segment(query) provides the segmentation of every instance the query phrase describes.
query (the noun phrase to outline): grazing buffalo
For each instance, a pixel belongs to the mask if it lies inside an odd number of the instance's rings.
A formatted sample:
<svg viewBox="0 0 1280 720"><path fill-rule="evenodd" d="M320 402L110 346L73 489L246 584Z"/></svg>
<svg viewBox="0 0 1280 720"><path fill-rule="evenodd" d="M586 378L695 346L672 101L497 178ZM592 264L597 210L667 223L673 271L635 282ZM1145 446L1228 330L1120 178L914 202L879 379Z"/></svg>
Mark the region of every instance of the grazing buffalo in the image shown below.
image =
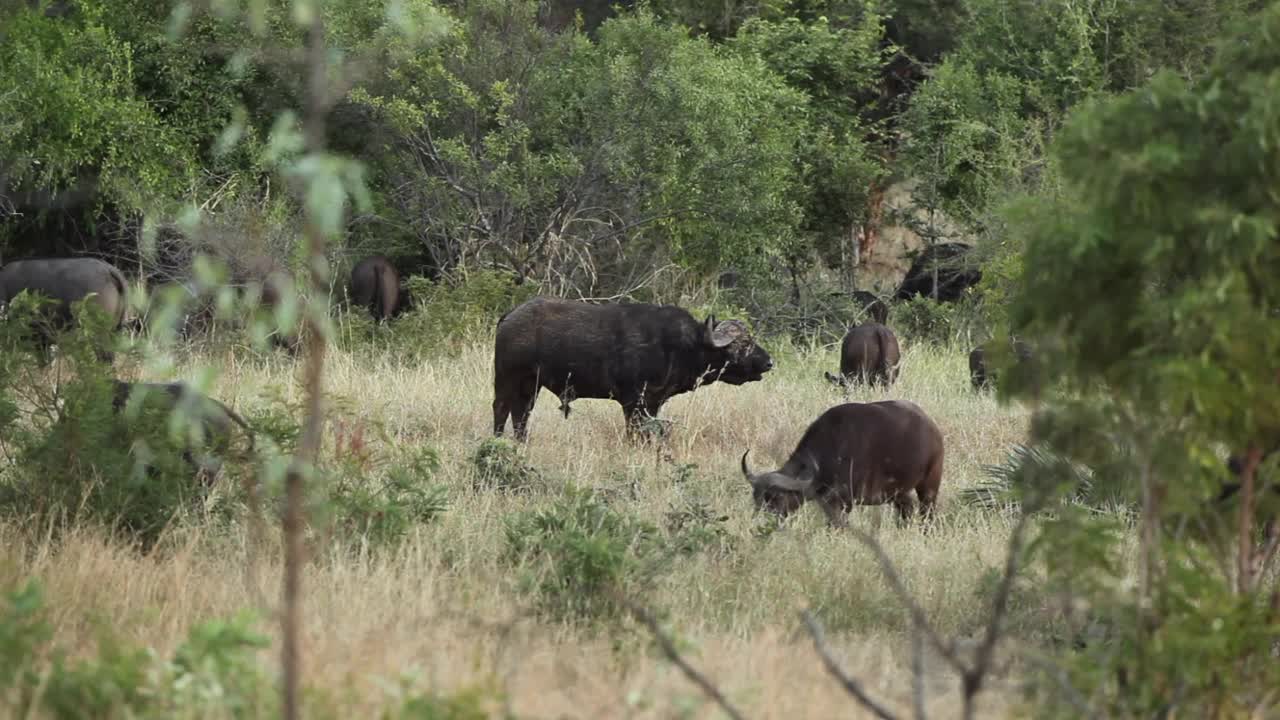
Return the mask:
<svg viewBox="0 0 1280 720"><path fill-rule="evenodd" d="M122 273L108 262L95 258L44 258L19 260L7 264L0 271L0 305L6 305L24 290L43 295L54 301L48 316L50 327L39 332L41 350L47 351L53 340L50 332L65 329L72 320L71 305L90 296L113 322L112 329L118 329L123 323L126 306L126 282ZM100 350L99 355L104 361L110 361L112 353Z"/></svg>
<svg viewBox="0 0 1280 720"><path fill-rule="evenodd" d="M887 322L889 307L880 297L873 293L862 290L854 290L852 294L852 298L858 307L875 322L883 325Z"/></svg>
<svg viewBox="0 0 1280 720"><path fill-rule="evenodd" d="M183 457L197 475L203 470L208 478L215 477L222 465L219 455L229 449L232 441L233 425L239 425L248 439L248 451L252 451L254 444L253 432L245 420L221 402L197 392L184 383L134 383L114 380L113 408L118 413L124 409L132 394L141 392L142 407L168 413L180 410L187 413L192 422L199 424L201 442L197 445L188 438L183 451Z"/></svg>
<svg viewBox="0 0 1280 720"><path fill-rule="evenodd" d="M873 384L880 383L887 387L896 381L901 354L898 342L892 330L880 323L867 323L850 329L843 340L841 349L840 376L825 373L828 380L840 386L846 386L851 382L860 382L864 379Z"/></svg>
<svg viewBox="0 0 1280 720"><path fill-rule="evenodd" d="M349 285L349 294L353 304L368 309L375 320L380 321L391 318L400 308L400 275L388 259L380 255L375 255L364 259L353 268Z"/></svg>
<svg viewBox="0 0 1280 720"><path fill-rule="evenodd" d="M972 387L975 391L990 387L996 382L998 373L992 368L987 367L985 359L985 349L982 345L971 350L968 360ZM1012 348L1019 364L1028 363L1033 360L1033 351L1028 344L1020 340L1013 340Z"/></svg>
<svg viewBox="0 0 1280 720"><path fill-rule="evenodd" d="M916 295L935 298L940 302L949 302L958 300L968 288L977 284L983 275L979 269L966 267L966 256L971 249L970 245L953 242L927 246L917 255L895 294L895 299L908 299Z"/></svg>
<svg viewBox="0 0 1280 720"><path fill-rule="evenodd" d="M926 521L931 518L942 478L944 451L941 431L917 404L908 401L897 400L866 403L845 403L828 409L809 426L784 466L775 471L753 475L747 465L748 450L741 458L741 471L751 486L756 510L765 509L784 517L800 508L807 499L817 501L832 527L844 527L853 505L879 505L890 501L897 509L901 523L908 522L915 506L909 494L914 491L921 503L921 515Z"/></svg>
<svg viewBox="0 0 1280 720"><path fill-rule="evenodd" d="M271 330L270 341L272 347L283 348L291 354L296 356L301 346L300 336L296 328L291 331L285 331L278 327L274 317L275 310L293 290L293 282L291 277L281 272L272 272L263 281L252 284L260 289L260 309L256 314L259 320L264 321Z"/></svg>
<svg viewBox="0 0 1280 720"><path fill-rule="evenodd" d="M494 432L500 436L510 416L515 436L523 441L527 435L527 423L539 390L544 387L560 397L565 418L569 413L569 404L576 398L614 399L623 407L629 434L633 434L646 417L655 417L667 399L717 380L736 385L759 380L774 366L769 354L754 342L743 323L736 320L716 321L714 315L699 323L687 310L671 305L631 304L598 304L539 297L521 304L499 319L495 345Z"/></svg>

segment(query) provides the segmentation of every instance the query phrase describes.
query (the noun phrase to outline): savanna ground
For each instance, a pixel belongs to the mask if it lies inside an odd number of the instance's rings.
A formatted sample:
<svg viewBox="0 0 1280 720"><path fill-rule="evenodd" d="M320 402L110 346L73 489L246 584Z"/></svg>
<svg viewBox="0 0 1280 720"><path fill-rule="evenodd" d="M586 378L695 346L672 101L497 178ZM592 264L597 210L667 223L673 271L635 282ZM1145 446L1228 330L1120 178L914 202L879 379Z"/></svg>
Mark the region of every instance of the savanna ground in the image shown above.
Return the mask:
<svg viewBox="0 0 1280 720"><path fill-rule="evenodd" d="M415 686L448 693L478 686L504 696L518 718L654 718L722 716L628 618L610 620L611 629L561 622L535 612L504 555L504 516L553 502L567 481L624 495L628 510L660 526L667 512L691 499L708 504L733 541L731 551L684 556L635 599L661 616L687 658L710 677L749 718L858 718L865 713L824 670L798 614L813 607L844 667L888 706L909 714L913 695L910 622L867 549L849 534L829 531L817 507L806 506L786 529L761 537L737 460L748 447L755 471L781 464L809 422L843 397L821 374L838 366L835 347L798 350L770 346L778 366L764 381L737 387L716 384L671 400L661 414L675 423L663 451L624 441L621 409L611 401L579 400L566 420L548 392L540 394L525 455L543 478L530 494L475 491L470 456L491 433L492 341L481 337L452 358L401 364L388 353L329 354L325 390L366 423L365 442L379 446L378 423L394 445L433 447L441 456L437 479L449 488L449 509L393 548L320 543L305 570L304 678L334 717L372 717L388 702L389 688L408 675ZM57 643L77 653L93 653L98 622L106 619L118 637L168 657L196 623L253 608L271 645L258 651L260 665L272 678L278 667L279 530L274 524L262 549L253 553L246 524L180 523L155 552L140 554L93 528L79 527L55 542L47 535L4 526L0 584L10 589L30 577L42 582ZM947 448L937 527L927 536L917 527L897 528L890 507L855 510L851 524L873 530L932 622L947 638L973 638L987 616L993 574L1001 571L1013 518L1010 513L967 506L958 496L1026 435L1027 410L971 391L963 350L906 345L900 381L890 390L855 389L850 399L906 398L918 403L940 424ZM268 402L269 389L299 401L301 365L278 353L265 360L199 357L182 362L176 377L188 377L199 364L224 363L212 394L245 413ZM958 714L958 680L938 658L925 653L926 703L940 718ZM1002 669L981 697L979 717L1017 715L1019 663ZM1009 619L1011 642L1044 638L1036 601L1015 595ZM333 453L340 425L327 425L325 453Z"/></svg>

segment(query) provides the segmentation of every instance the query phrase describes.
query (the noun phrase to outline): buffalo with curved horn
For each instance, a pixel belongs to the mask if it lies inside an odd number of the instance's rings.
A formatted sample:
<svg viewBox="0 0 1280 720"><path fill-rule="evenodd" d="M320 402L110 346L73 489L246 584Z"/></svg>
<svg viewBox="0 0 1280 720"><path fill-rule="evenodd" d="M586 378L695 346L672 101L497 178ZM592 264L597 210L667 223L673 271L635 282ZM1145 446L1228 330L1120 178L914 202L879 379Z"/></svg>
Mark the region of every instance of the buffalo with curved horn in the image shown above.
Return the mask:
<svg viewBox="0 0 1280 720"><path fill-rule="evenodd" d="M828 409L811 424L784 465L777 470L753 475L747 463L748 450L741 458L741 471L751 486L756 510L765 509L784 517L799 509L809 499L818 503L832 527L844 527L853 505L879 505L892 502L898 512L901 524L909 521L914 509L911 492L919 498L923 520L931 519L941 483L944 454L942 431L916 403L895 400L866 403L845 403Z"/></svg>

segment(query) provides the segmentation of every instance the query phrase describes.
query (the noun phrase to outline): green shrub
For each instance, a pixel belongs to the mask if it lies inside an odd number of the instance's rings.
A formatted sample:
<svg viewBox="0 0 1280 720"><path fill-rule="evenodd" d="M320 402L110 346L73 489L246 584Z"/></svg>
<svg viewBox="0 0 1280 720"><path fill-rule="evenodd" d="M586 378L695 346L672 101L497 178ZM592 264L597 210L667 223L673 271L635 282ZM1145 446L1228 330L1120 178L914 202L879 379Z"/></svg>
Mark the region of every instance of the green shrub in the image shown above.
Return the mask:
<svg viewBox="0 0 1280 720"><path fill-rule="evenodd" d="M63 521L90 519L116 527L146 546L154 542L164 528L184 512L193 508L204 492L182 452L189 446L198 452L214 451L208 441L192 443L189 432L199 426L180 414L144 402L136 416L113 411L114 387L111 367L96 361L109 326L99 314L80 314L74 327L55 336L60 355L73 369L64 382L52 385L41 367L41 353L26 329L30 307L18 302L10 306L11 321L0 327L0 420L0 451L12 465L8 483L0 497L0 511L16 517Z"/></svg>
<svg viewBox="0 0 1280 720"><path fill-rule="evenodd" d="M665 569L669 558L668 548L658 528L630 514L616 510L601 500L594 491L569 486L563 498L549 508L522 512L506 518L505 529L508 561L524 565L523 589L535 597L541 609L558 618L590 620L616 616L620 609L612 593L632 594L647 581Z"/></svg>
<svg viewBox="0 0 1280 720"><path fill-rule="evenodd" d="M362 537L375 546L394 545L405 538L414 525L428 524L448 509L447 489L433 480L439 468L438 454L431 448L415 448L404 457L378 463L379 467L364 469L351 462L339 467L329 495L332 516L348 537Z"/></svg>
<svg viewBox="0 0 1280 720"><path fill-rule="evenodd" d="M951 303L939 303L921 296L914 296L894 306L895 325L907 342L947 345L954 335L956 316L956 306Z"/></svg>
<svg viewBox="0 0 1280 720"><path fill-rule="evenodd" d="M498 714L497 706L504 704L505 696L499 691L484 685L478 685L450 693L401 691L402 696L395 708L382 713L382 720L489 720L496 717L505 720L515 720L515 715L506 710Z"/></svg>
<svg viewBox="0 0 1280 720"><path fill-rule="evenodd" d="M419 276L409 277L405 287L413 299L413 307L395 322L395 333L401 350L413 360L438 355L453 355L465 348L476 336L491 333L502 315L536 294L539 288L533 283L516 283L513 274L483 270L434 282Z"/></svg>
<svg viewBox="0 0 1280 720"><path fill-rule="evenodd" d="M242 615L229 621L212 621L195 626L169 662L157 662L153 651L126 646L106 630L100 630L97 657L71 661L60 647L50 647L51 630L46 620L42 592L34 580L23 587L9 592L0 619L0 695L15 705L9 709L26 716L47 714L55 718L166 718L182 712L208 712L211 702L231 717L266 716L271 713L275 690L257 667L253 652L268 645L266 638L251 631L252 616Z"/></svg>
<svg viewBox="0 0 1280 720"><path fill-rule="evenodd" d="M491 437L482 441L471 457L473 488L478 491L491 490L516 491L528 490L540 481L540 473L521 457L519 445L510 439Z"/></svg>

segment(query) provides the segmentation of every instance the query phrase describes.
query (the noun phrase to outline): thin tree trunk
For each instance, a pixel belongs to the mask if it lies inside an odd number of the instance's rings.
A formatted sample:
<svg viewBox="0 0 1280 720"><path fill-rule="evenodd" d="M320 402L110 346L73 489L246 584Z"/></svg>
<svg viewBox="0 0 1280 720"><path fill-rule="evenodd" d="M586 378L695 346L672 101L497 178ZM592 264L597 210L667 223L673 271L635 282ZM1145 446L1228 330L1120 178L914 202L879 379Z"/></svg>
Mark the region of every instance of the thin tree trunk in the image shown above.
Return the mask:
<svg viewBox="0 0 1280 720"><path fill-rule="evenodd" d="M1255 445L1247 451L1241 474L1238 564L1237 571L1237 592L1242 595L1251 592L1253 584L1253 560L1254 550L1252 533L1253 527L1254 495L1255 475L1262 456L1261 448Z"/></svg>
<svg viewBox="0 0 1280 720"><path fill-rule="evenodd" d="M300 645L300 623L302 600L302 526L304 482L312 473L322 439L323 423L323 370L326 342L322 329L314 320L316 308L327 307L327 285L325 261L325 235L313 210L309 209L305 223L311 291L303 317L308 347L304 376L307 397L306 418L297 452L286 478L286 506L282 525L285 557L283 588L284 599L282 657L284 675L283 712L285 720L296 720L299 716L299 688L302 671L302 657ZM324 151L325 115L328 102L326 55L322 15L317 8L308 35L307 61L309 73L307 107L303 128L306 150L312 155Z"/></svg>

